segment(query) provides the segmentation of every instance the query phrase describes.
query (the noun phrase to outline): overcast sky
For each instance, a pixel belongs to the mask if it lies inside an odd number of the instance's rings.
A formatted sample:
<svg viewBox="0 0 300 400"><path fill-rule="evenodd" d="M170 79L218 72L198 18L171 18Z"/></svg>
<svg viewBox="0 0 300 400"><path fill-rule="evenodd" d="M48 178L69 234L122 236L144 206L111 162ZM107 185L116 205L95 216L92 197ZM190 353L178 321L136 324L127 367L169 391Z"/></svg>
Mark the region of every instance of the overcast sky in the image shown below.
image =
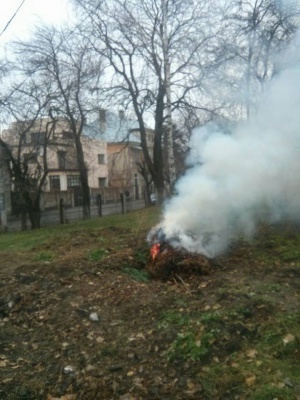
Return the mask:
<svg viewBox="0 0 300 400"><path fill-rule="evenodd" d="M64 19L68 19L70 12L67 6L69 0L24 0L0 0L0 46L2 46L10 40L26 38L32 30L34 26L41 22L56 23L61 23Z"/></svg>

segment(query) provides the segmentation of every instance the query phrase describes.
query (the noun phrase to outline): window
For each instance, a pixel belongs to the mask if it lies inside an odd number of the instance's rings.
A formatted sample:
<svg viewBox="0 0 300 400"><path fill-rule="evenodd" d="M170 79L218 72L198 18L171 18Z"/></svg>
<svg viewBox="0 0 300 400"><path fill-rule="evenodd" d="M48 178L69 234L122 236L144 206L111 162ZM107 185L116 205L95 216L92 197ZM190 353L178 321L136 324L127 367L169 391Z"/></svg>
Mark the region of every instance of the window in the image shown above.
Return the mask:
<svg viewBox="0 0 300 400"><path fill-rule="evenodd" d="M65 140L69 140L73 139L74 136L73 136L72 132L63 132L62 134L62 138Z"/></svg>
<svg viewBox="0 0 300 400"><path fill-rule="evenodd" d="M51 192L52 190L56 190L60 191L60 176L58 175L51 175L53 176L49 176L50 188Z"/></svg>
<svg viewBox="0 0 300 400"><path fill-rule="evenodd" d="M58 168L63 169L67 168L66 167L66 154L68 154L64 151L58 151L57 155L58 157Z"/></svg>
<svg viewBox="0 0 300 400"><path fill-rule="evenodd" d="M35 132L31 133L31 144L35 145L44 144L45 140L45 133L38 132Z"/></svg>
<svg viewBox="0 0 300 400"><path fill-rule="evenodd" d="M141 150L133 148L131 148L131 157L133 162L139 162L141 159L141 154L142 156Z"/></svg>
<svg viewBox="0 0 300 400"><path fill-rule="evenodd" d="M67 178L67 185L68 189L71 188L75 187L79 187L81 186L80 183L80 176L78 175L68 175Z"/></svg>
<svg viewBox="0 0 300 400"><path fill-rule="evenodd" d="M106 178L98 178L99 185L100 189L102 187L106 187Z"/></svg>
<svg viewBox="0 0 300 400"><path fill-rule="evenodd" d="M101 123L105 123L106 121L106 110L104 109L100 109L99 111L99 115L100 121Z"/></svg>
<svg viewBox="0 0 300 400"><path fill-rule="evenodd" d="M38 160L37 153L24 153L23 156L23 160L25 164L33 164L38 162Z"/></svg>
<svg viewBox="0 0 300 400"><path fill-rule="evenodd" d="M105 164L105 154L98 154L98 164Z"/></svg>

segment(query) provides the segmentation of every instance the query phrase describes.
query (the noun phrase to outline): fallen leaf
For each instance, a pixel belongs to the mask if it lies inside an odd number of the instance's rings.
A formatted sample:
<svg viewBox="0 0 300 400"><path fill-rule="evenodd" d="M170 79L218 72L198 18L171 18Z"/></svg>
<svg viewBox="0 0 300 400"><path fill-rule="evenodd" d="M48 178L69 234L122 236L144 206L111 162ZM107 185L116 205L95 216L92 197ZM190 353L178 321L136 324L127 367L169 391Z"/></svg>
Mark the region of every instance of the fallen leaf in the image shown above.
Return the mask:
<svg viewBox="0 0 300 400"><path fill-rule="evenodd" d="M116 394L118 392L119 388L119 383L114 380L112 384L112 386L114 394Z"/></svg>
<svg viewBox="0 0 300 400"><path fill-rule="evenodd" d="M258 353L257 350L253 349L251 349L247 351L246 354L248 358L254 359Z"/></svg>
<svg viewBox="0 0 300 400"><path fill-rule="evenodd" d="M90 340L94 340L94 332L90 332L87 336L88 339Z"/></svg>
<svg viewBox="0 0 300 400"><path fill-rule="evenodd" d="M289 378L285 378L283 382L285 385L285 386L292 387L294 386L290 379Z"/></svg>
<svg viewBox="0 0 300 400"><path fill-rule="evenodd" d="M125 394L119 397L119 400L133 400L136 398L132 397L128 392L127 394Z"/></svg>
<svg viewBox="0 0 300 400"><path fill-rule="evenodd" d="M288 334L283 338L283 342L285 346L289 343L293 342L295 339L295 338L292 334Z"/></svg>
<svg viewBox="0 0 300 400"><path fill-rule="evenodd" d="M6 361L4 360L5 361L0 361L0 367L5 367L6 365Z"/></svg>
<svg viewBox="0 0 300 400"><path fill-rule="evenodd" d="M96 338L96 342L99 343L103 343L105 340L106 339L100 336Z"/></svg>
<svg viewBox="0 0 300 400"><path fill-rule="evenodd" d="M139 338L145 340L145 335L142 333L138 333L136 336L136 338Z"/></svg>
<svg viewBox="0 0 300 400"><path fill-rule="evenodd" d="M256 376L252 375L254 376L251 376L245 379L245 382L248 387L249 387L253 386L256 381Z"/></svg>

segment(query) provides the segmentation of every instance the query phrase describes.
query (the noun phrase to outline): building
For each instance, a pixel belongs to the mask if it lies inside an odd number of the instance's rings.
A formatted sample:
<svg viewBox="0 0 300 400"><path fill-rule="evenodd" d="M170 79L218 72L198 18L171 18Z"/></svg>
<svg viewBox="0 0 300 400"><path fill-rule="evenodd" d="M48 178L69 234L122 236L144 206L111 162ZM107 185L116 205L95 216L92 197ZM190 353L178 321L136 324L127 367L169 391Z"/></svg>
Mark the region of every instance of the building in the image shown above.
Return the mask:
<svg viewBox="0 0 300 400"><path fill-rule="evenodd" d="M140 165L143 163L144 158L141 143L139 128L136 120L126 117L124 111L120 111L118 114L101 109L99 113L100 129L100 137L107 142L108 166L108 176L109 186L123 190L125 187L128 196L134 199L139 199L144 196L145 186L145 180L141 173ZM154 142L154 131L148 127L146 130L148 145L151 154Z"/></svg>
<svg viewBox="0 0 300 400"><path fill-rule="evenodd" d="M28 129L30 121L19 123L13 123L8 129L4 131L2 136L4 141L10 144L11 148L15 148L15 153L21 148L21 155L31 169L33 178L37 171L44 166L46 161L48 172L46 181L43 188L44 194L42 201L42 208L48 208L57 207L60 199L63 197L67 205L73 206L77 206L81 204L80 176L73 136L68 126L67 121L63 119L56 121L55 126L50 119L39 119ZM91 189L96 188L108 186L107 148L106 143L99 138L93 137L90 134L88 125L81 138L85 161L88 172L88 182Z"/></svg>
<svg viewBox="0 0 300 400"><path fill-rule="evenodd" d="M144 199L145 181L140 168L144 160L138 124L135 119L127 117L122 110L118 114L101 109L93 121L85 124L81 139L88 176L88 183L91 190L92 203L96 201L98 195L102 194L102 199L106 202L111 200L115 201L120 198L120 193L125 193L131 199ZM30 121L12 123L3 133L3 140L16 150L21 149L21 156L28 164L32 171L32 176L38 176L37 172L44 168L45 160L48 171L46 180L43 189L41 204L42 209L57 208L62 198L66 206L81 206L81 194L80 173L78 167L76 151L73 136L65 119L57 120L54 126L51 119L46 118L36 120L33 125ZM154 131L148 127L146 130L148 145L151 154L154 142Z"/></svg>

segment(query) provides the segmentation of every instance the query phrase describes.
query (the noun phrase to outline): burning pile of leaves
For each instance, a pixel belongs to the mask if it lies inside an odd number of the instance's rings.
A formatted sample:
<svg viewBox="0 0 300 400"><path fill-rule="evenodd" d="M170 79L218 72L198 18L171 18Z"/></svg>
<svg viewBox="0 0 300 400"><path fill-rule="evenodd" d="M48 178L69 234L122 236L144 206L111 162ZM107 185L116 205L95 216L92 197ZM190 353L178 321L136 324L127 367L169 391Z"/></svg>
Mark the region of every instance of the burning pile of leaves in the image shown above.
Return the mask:
<svg viewBox="0 0 300 400"><path fill-rule="evenodd" d="M182 249L175 249L168 243L164 241L156 242L150 247L150 255L151 259L147 267L147 270L152 278L165 281L177 279L183 276L198 275L208 275L211 269L211 264L210 260L202 255L190 253Z"/></svg>

